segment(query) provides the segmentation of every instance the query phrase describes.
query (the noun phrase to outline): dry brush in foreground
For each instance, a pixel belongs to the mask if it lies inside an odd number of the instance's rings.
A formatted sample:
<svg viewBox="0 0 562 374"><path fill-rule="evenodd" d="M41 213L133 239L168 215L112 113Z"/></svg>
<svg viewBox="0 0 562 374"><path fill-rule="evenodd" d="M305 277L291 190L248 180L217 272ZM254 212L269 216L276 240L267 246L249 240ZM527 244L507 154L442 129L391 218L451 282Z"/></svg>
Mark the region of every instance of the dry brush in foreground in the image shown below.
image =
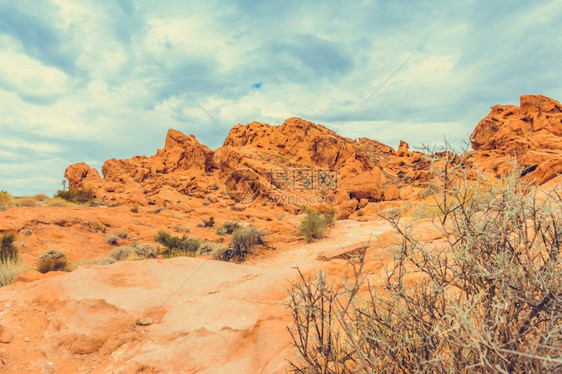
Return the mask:
<svg viewBox="0 0 562 374"><path fill-rule="evenodd" d="M331 283L321 272L315 279L301 275L300 281L293 284L288 305L295 324L289 329L299 355L291 363L294 373L349 373L380 372L399 373L422 372L440 373L451 372L540 372L549 373L562 371L562 266L560 251L562 239L562 198L555 190L547 198L537 199L534 189L513 174L491 185L482 176L470 181L463 174L456 175L450 170L442 175L444 188L436 198L436 214L431 215L435 227L443 233L444 239L431 244L416 239L412 224L405 224L398 215L388 218L401 237L400 244L393 248L394 260L387 269L387 276L381 281L374 280L364 270L364 255L350 263L354 273L349 282Z"/></svg>

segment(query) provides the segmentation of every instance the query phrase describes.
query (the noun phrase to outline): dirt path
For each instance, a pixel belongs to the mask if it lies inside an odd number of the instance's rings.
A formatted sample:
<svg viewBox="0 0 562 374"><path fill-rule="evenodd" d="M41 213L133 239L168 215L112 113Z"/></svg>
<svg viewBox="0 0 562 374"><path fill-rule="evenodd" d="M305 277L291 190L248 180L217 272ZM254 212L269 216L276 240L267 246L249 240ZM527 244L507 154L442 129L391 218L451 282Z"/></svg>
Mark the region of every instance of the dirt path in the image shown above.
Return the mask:
<svg viewBox="0 0 562 374"><path fill-rule="evenodd" d="M288 266L292 267L299 266L304 262L309 263L316 260L321 253L340 249L354 245L359 245L365 243L375 244L377 240L377 236L392 229L389 223L381 220L360 222L352 220L343 220L336 223L335 227L329 229L325 238L312 243L290 244L284 245L264 256L260 256L256 258L246 261L245 265L268 269L279 269Z"/></svg>

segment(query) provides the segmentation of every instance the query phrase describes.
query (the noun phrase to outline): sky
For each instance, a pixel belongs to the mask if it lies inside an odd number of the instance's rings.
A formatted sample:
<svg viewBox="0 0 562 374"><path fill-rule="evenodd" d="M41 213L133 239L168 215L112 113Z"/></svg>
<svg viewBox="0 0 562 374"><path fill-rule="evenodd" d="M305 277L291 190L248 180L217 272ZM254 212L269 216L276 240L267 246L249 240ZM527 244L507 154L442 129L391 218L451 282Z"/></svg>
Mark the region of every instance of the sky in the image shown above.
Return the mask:
<svg viewBox="0 0 562 374"><path fill-rule="evenodd" d="M292 1L140 1L0 0L0 189L16 195L30 195L41 192L52 195L60 188L66 166L82 161L99 170L106 159L156 154L156 148L162 148L167 130L173 128L192 135L212 149L221 146L231 126L257 121L276 126L294 115L326 126L349 138L370 137L396 148L401 138L414 147L446 140L462 146L476 125L497 104L518 104L522 94L542 94L562 101L562 1L479 0L463 1L395 1Z"/></svg>

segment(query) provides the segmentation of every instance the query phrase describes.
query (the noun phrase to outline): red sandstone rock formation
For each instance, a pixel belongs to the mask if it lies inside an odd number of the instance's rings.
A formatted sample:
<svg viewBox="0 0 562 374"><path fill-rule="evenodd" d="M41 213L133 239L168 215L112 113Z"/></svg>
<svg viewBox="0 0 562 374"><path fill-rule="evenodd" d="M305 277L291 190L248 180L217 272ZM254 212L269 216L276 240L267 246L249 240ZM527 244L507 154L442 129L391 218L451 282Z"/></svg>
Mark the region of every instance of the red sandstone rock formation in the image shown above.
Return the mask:
<svg viewBox="0 0 562 374"><path fill-rule="evenodd" d="M103 177L83 163L71 165L65 174L71 188L91 188L103 201L143 205L163 205L180 208L190 204L191 198L206 199L211 203L227 204L228 198L225 188L242 188L245 177L252 173L251 185L260 184L258 200L264 201L280 194L296 194L302 205L309 201L311 196L320 196L350 210L349 199L366 199L371 202L400 198L399 188L406 186L424 187L433 177L430 159L426 154L410 150L406 142L401 141L397 151L375 140L361 138L357 141L343 137L328 128L297 118L290 118L278 127L257 122L233 126L222 147L214 151L199 143L193 135L187 136L176 130L169 130L164 147L151 157L137 156L127 160L108 159L102 167ZM554 100L538 95L522 96L520 106L494 106L490 114L477 125L470 138L474 151L471 158L486 172L503 175L512 168L516 157L518 166L525 168L523 174L540 185L555 177L562 171L562 106ZM319 185L307 174L311 170L331 170L337 172L331 184ZM271 175L285 170L294 184L302 183L309 187L297 189L274 180ZM294 211L294 201L277 202L289 211ZM240 168L250 172L239 173ZM435 157L446 157L444 153Z"/></svg>
<svg viewBox="0 0 562 374"><path fill-rule="evenodd" d="M520 97L520 106L508 105L497 105L492 108L490 114L480 121L470 137L471 144L475 151L473 155L475 160L485 171L492 172L498 175L505 175L516 164L523 169L523 174L538 185L542 184L562 173L562 105L556 101L541 95L525 95Z"/></svg>
<svg viewBox="0 0 562 374"><path fill-rule="evenodd" d="M129 204L186 205L186 196L201 198L210 196L209 201L220 201L228 198L219 190L236 170L247 169L256 174L255 178L261 185L261 199L268 199L273 191L278 191L280 187L272 183L272 172L286 171L293 179L295 173L307 174L311 170L337 171L334 183L324 186L315 185L298 191L288 191L281 187L282 192L296 193L303 197L318 194L333 196L337 193L342 197L338 203L343 203L355 196L375 201L382 200L382 189L386 179L378 166L380 158L389 158L394 152L391 148L375 141L362 140L360 143L338 135L325 127L297 118L290 118L280 126L272 126L255 122L245 125L237 125L232 128L222 147L214 152L202 145L192 136L187 136L175 130L169 130L164 147L151 157L139 156L126 160L109 159L102 166L103 177L83 163L71 165L65 173L71 188L92 188L97 196L105 201ZM288 209L287 203L280 203Z"/></svg>

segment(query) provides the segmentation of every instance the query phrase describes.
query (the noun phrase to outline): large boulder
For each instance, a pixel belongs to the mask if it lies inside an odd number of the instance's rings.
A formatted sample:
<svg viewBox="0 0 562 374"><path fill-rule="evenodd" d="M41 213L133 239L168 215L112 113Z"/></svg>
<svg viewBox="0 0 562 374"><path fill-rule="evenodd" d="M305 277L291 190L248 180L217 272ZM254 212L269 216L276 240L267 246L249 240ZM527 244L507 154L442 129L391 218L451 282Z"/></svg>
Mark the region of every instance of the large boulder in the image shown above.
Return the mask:
<svg viewBox="0 0 562 374"><path fill-rule="evenodd" d="M97 170L89 167L86 163L81 162L69 166L65 171L65 178L68 180L69 186L75 188L82 187L85 182L93 183L100 182L101 178Z"/></svg>
<svg viewBox="0 0 562 374"><path fill-rule="evenodd" d="M386 182L386 178L380 169L374 167L374 169L348 178L342 181L340 186L337 187L341 189L349 194L350 198L362 199L366 199L370 201L382 201L383 193L382 194L383 186Z"/></svg>

